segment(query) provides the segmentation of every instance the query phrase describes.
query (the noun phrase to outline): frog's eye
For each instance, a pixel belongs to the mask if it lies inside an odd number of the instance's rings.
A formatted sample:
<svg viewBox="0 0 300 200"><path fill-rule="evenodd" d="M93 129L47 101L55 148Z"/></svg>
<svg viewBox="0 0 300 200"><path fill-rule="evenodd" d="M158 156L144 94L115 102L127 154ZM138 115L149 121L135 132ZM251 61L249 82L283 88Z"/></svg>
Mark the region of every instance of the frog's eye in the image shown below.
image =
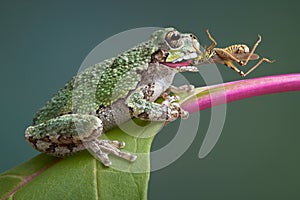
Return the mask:
<svg viewBox="0 0 300 200"><path fill-rule="evenodd" d="M183 41L181 40L181 36L179 32L177 31L171 31L167 33L165 39L167 43L168 43L171 48L178 48L182 46L183 45Z"/></svg>

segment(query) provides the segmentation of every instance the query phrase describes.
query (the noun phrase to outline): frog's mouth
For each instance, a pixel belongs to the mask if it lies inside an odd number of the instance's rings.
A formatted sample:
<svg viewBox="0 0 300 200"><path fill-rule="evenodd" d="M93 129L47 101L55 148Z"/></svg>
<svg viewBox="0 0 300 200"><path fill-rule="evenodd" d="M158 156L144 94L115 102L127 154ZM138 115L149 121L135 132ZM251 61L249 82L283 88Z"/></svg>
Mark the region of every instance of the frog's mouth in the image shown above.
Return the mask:
<svg viewBox="0 0 300 200"><path fill-rule="evenodd" d="M176 59L172 61L168 61L168 59L164 62L159 62L162 64L167 66L171 68L177 68L190 66L191 67L193 59L197 58L198 54L194 52L189 54L188 54L182 57Z"/></svg>
<svg viewBox="0 0 300 200"><path fill-rule="evenodd" d="M171 68L176 68L186 66L190 66L191 64L191 60L187 60L189 61L174 62L159 62L162 64L167 66Z"/></svg>

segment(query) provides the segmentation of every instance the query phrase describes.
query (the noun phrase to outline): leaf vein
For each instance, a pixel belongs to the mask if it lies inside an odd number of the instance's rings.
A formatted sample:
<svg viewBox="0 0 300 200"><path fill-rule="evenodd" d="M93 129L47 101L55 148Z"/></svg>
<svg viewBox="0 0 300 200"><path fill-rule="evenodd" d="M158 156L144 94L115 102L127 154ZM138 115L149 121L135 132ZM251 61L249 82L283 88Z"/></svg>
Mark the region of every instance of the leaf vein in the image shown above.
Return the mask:
<svg viewBox="0 0 300 200"><path fill-rule="evenodd" d="M42 168L36 172L26 177L22 178L22 181L10 191L10 192L3 196L4 197L0 200L4 200L10 197L13 199L13 195L20 189L29 183L44 172L49 168L56 164L63 159L57 159Z"/></svg>
<svg viewBox="0 0 300 200"><path fill-rule="evenodd" d="M95 187L95 191L96 193L95 195L95 199L98 200L99 198L99 189L98 176L97 161L96 159L92 159L94 160L94 173L95 181L94 181L96 189Z"/></svg>

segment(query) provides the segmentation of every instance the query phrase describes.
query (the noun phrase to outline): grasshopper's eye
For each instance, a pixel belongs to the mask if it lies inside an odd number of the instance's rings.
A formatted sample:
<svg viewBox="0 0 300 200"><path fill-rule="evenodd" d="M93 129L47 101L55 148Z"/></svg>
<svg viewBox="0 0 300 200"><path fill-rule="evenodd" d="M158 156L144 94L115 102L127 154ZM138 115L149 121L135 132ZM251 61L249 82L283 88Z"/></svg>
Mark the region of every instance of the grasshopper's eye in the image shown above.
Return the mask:
<svg viewBox="0 0 300 200"><path fill-rule="evenodd" d="M171 48L178 48L182 46L183 45L183 41L182 41L180 33L177 31L171 31L167 33L165 39L167 43L168 43Z"/></svg>

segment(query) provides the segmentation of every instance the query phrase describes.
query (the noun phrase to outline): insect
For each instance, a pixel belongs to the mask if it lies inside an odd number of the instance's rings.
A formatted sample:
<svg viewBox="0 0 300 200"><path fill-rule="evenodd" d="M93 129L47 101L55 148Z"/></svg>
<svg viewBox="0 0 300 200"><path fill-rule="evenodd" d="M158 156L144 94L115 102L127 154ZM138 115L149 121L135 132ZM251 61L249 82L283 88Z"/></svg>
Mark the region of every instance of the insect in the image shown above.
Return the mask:
<svg viewBox="0 0 300 200"><path fill-rule="evenodd" d="M208 29L205 30L207 34L212 43L209 47L204 46L204 50L202 51L194 45L195 36L192 36L192 42L195 49L199 55L198 59L199 65L212 63L223 64L230 68L240 75L240 76L244 77L248 75L260 65L264 62L273 63L275 60L270 61L270 60L264 57L261 59L252 67L245 73L235 66L233 62L237 62L240 66L244 66L248 64L249 60L255 60L259 59L259 55L254 53L256 49L261 41L261 37L259 34L258 37L259 38L254 45L251 51L250 51L248 46L244 44L236 44L223 48L214 48L217 44L216 40L210 34Z"/></svg>

